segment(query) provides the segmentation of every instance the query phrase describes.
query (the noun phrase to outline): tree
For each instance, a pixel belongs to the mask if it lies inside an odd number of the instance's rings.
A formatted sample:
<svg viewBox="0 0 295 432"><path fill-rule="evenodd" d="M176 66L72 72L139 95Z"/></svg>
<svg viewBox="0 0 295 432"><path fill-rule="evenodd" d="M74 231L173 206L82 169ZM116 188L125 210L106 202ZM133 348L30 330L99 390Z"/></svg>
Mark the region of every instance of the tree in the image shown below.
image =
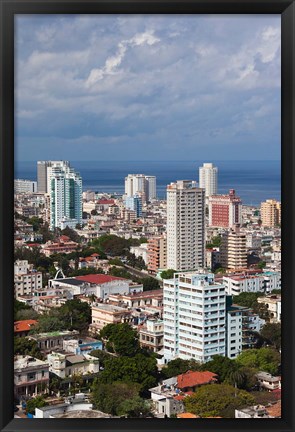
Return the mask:
<svg viewBox="0 0 295 432"><path fill-rule="evenodd" d="M38 346L37 342L34 340L29 339L24 337L15 337L14 340L14 355L26 355L31 356L35 358L42 359L43 357Z"/></svg>
<svg viewBox="0 0 295 432"><path fill-rule="evenodd" d="M114 258L109 260L109 264L123 267L124 265L122 261L118 258Z"/></svg>
<svg viewBox="0 0 295 432"><path fill-rule="evenodd" d="M123 356L132 357L137 353L138 353L140 349L137 331L131 328L131 326L127 323L121 323L117 324L109 324L104 327L100 332L100 338L105 341L107 350Z"/></svg>
<svg viewBox="0 0 295 432"><path fill-rule="evenodd" d="M277 350L281 349L281 323L266 323L262 328L260 332L261 335L269 344L274 345Z"/></svg>
<svg viewBox="0 0 295 432"><path fill-rule="evenodd" d="M66 236L70 238L73 242L79 243L81 242L81 238L77 233L76 231L71 228L67 226L66 228L61 231L61 234Z"/></svg>
<svg viewBox="0 0 295 432"><path fill-rule="evenodd" d="M106 384L110 384L117 381L128 383L136 383L141 384L139 388L143 396L149 388L153 387L157 384L158 376L158 372L156 359L152 356L148 357L138 352L134 357L114 357L110 360L106 360L104 370L100 373L99 378L100 382Z"/></svg>
<svg viewBox="0 0 295 432"><path fill-rule="evenodd" d="M64 323L64 326L70 330L74 329L80 332L84 331L88 328L91 321L91 308L87 302L83 302L78 299L72 299L74 300L69 300L65 302L65 304L61 306L58 310L58 316L60 320Z"/></svg>
<svg viewBox="0 0 295 432"><path fill-rule="evenodd" d="M138 396L129 399L127 399L121 402L117 409L117 414L121 416L125 416L129 418L143 418L148 416L152 416L151 411L151 403L146 400L145 400Z"/></svg>
<svg viewBox="0 0 295 432"><path fill-rule="evenodd" d="M240 407L252 405L256 400L247 392L243 390L239 390L228 384L210 384L199 387L193 395L185 398L184 402L186 410L201 417L219 416L224 417L234 417L234 410Z"/></svg>
<svg viewBox="0 0 295 432"><path fill-rule="evenodd" d="M265 268L266 266L266 262L264 261L260 261L257 265L258 268L261 269Z"/></svg>
<svg viewBox="0 0 295 432"><path fill-rule="evenodd" d="M212 360L206 363L202 366L203 370L207 370L214 373L218 375L220 382L222 382L228 379L233 372L237 371L238 367L239 367L235 360L232 360L227 357L226 357L219 355L213 355Z"/></svg>
<svg viewBox="0 0 295 432"><path fill-rule="evenodd" d="M91 401L96 409L112 415L118 415L118 409L121 403L125 401L133 398L138 396L139 389L139 385L134 383L112 382L114 383L101 383L99 379L100 378L96 378L92 386Z"/></svg>
<svg viewBox="0 0 295 432"><path fill-rule="evenodd" d="M143 289L143 291L156 290L160 289L159 281L151 277L146 277L142 279Z"/></svg>
<svg viewBox="0 0 295 432"><path fill-rule="evenodd" d="M99 349L91 351L90 355L94 357L98 358L100 366L104 367L105 365L106 360L108 360L112 358L112 355L102 350Z"/></svg>
<svg viewBox="0 0 295 432"><path fill-rule="evenodd" d="M35 408L40 408L48 405L43 396L36 396L35 398L29 399L26 403L26 412L30 414L35 414Z"/></svg>
<svg viewBox="0 0 295 432"><path fill-rule="evenodd" d="M160 275L162 280L167 279L173 279L173 277L176 272L176 270L172 269L169 269L162 271Z"/></svg>
<svg viewBox="0 0 295 432"><path fill-rule="evenodd" d="M251 349L245 350L237 357L236 361L241 365L247 367L254 368L258 371L264 371L274 375L277 373L279 365L281 361L280 359L280 355L277 351L272 348L262 348L258 349Z"/></svg>
<svg viewBox="0 0 295 432"><path fill-rule="evenodd" d="M15 321L28 320L34 320L38 319L39 315L38 314L34 309L30 308L28 309L22 309L17 312L14 317Z"/></svg>
<svg viewBox="0 0 295 432"><path fill-rule="evenodd" d="M161 373L164 379L167 379L184 373L190 370L196 371L197 370L201 370L202 366L202 365L193 359L189 360L186 360L179 358L172 360L168 363L166 367L162 368Z"/></svg>

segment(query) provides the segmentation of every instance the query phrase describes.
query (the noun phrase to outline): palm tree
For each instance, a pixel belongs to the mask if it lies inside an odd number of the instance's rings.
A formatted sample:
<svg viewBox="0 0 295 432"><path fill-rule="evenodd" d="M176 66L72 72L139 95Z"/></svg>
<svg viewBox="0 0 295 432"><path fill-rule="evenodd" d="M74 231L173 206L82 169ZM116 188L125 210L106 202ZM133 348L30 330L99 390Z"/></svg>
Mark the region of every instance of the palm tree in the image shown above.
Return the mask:
<svg viewBox="0 0 295 432"><path fill-rule="evenodd" d="M237 397L237 388L241 386L243 383L245 379L245 373L238 369L233 371L229 374L229 380L232 385L234 385L235 389L235 397Z"/></svg>

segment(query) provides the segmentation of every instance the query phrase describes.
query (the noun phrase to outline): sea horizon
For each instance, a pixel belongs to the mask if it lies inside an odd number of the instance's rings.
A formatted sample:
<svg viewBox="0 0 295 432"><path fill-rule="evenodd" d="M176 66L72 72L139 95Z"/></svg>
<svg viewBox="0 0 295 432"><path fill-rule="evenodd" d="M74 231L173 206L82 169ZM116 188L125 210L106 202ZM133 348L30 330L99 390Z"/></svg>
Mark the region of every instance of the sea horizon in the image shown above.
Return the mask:
<svg viewBox="0 0 295 432"><path fill-rule="evenodd" d="M100 193L119 194L124 194L124 179L129 174L141 173L148 175L155 175L157 179L157 195L159 199L166 199L166 188L168 184L177 180L189 179L198 181L199 174L198 169L205 162L211 162L218 167L218 194L228 193L229 189L235 189L238 196L240 196L244 205L258 206L263 201L267 199L274 199L281 200L281 160L264 161L260 160L213 160L208 158L207 160L181 161L110 161L106 160L96 161L70 161L71 166L81 174L83 183L83 191L92 190ZM15 178L37 181L37 161L15 161Z"/></svg>

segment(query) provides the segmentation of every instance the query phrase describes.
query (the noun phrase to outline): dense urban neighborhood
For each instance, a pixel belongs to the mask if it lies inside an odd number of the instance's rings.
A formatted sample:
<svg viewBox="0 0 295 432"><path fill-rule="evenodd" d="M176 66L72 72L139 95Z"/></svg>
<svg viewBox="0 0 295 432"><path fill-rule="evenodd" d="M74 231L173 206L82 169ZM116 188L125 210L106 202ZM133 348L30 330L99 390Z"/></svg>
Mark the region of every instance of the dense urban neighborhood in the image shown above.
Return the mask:
<svg viewBox="0 0 295 432"><path fill-rule="evenodd" d="M218 194L218 168L209 162L199 168L199 180L175 180L167 186L167 199L157 199L157 180L155 176L143 174L128 174L125 179L125 191L123 195L83 190L81 176L68 161L38 161L37 166L37 181L15 179L14 340L14 371L15 417L48 418L251 418L281 418L281 203L270 197L259 206L244 205L234 186L225 194Z"/></svg>

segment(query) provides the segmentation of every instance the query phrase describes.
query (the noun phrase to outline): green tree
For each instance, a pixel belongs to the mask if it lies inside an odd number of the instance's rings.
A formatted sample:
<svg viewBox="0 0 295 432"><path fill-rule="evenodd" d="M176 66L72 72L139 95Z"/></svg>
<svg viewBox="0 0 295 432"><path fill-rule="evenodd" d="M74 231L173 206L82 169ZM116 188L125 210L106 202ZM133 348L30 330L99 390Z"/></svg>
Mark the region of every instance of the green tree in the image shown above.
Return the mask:
<svg viewBox="0 0 295 432"><path fill-rule="evenodd" d="M235 387L228 384L211 384L205 385L197 389L194 395L186 397L184 400L186 410L202 417L220 416L223 417L234 417L234 410L243 406L253 405L255 400L247 391L235 389Z"/></svg>
<svg viewBox="0 0 295 432"><path fill-rule="evenodd" d="M106 360L108 360L112 358L112 355L102 350L99 349L91 351L90 355L94 357L98 358L100 366L104 367L105 365Z"/></svg>
<svg viewBox="0 0 295 432"><path fill-rule="evenodd" d="M139 385L134 383L113 382L109 384L107 383L102 383L98 378L94 380L92 387L91 400L95 408L103 412L108 413L112 415L118 415L118 409L121 403L125 401L133 398L138 396L139 389Z"/></svg>
<svg viewBox="0 0 295 432"><path fill-rule="evenodd" d="M203 370L207 370L214 373L218 375L220 382L222 382L229 379L230 375L238 369L239 367L235 360L230 359L227 357L219 355L214 355L211 361L207 362L202 366Z"/></svg>
<svg viewBox="0 0 295 432"><path fill-rule="evenodd" d="M109 264L117 266L121 266L123 267L124 265L122 261L118 258L114 258L109 260Z"/></svg>
<svg viewBox="0 0 295 432"><path fill-rule="evenodd" d="M127 399L121 402L117 409L117 414L121 416L125 416L129 418L142 418L147 417L152 415L151 411L151 403L146 400L143 399L139 396L134 396L133 398Z"/></svg>
<svg viewBox="0 0 295 432"><path fill-rule="evenodd" d="M281 349L281 323L266 323L262 328L260 332L261 335L269 344L274 345L277 350Z"/></svg>
<svg viewBox="0 0 295 432"><path fill-rule="evenodd" d="M258 268L261 269L265 268L266 266L266 262L264 261L260 261L257 265Z"/></svg>
<svg viewBox="0 0 295 432"><path fill-rule="evenodd" d="M189 360L186 360L178 358L173 360L171 360L163 369L162 367L161 373L163 378L166 379L177 376L186 372L189 370L197 371L195 370L201 370L202 366L202 365L193 359Z"/></svg>
<svg viewBox="0 0 295 432"><path fill-rule="evenodd" d="M99 378L101 383L109 384L118 381L129 383L136 383L140 384L140 390L142 394L145 394L148 389L155 386L159 377L156 359L153 357L148 357L140 353L132 357L114 357L110 360L106 360L104 370L100 373Z"/></svg>
<svg viewBox="0 0 295 432"><path fill-rule="evenodd" d="M29 309L24 309L20 310L16 313L14 317L15 321L28 320L37 320L39 316L37 312L33 309L31 308Z"/></svg>
<svg viewBox="0 0 295 432"><path fill-rule="evenodd" d="M40 359L44 358L43 357L36 341L29 339L25 337L15 337L14 340L14 355L26 355L34 357Z"/></svg>
<svg viewBox="0 0 295 432"><path fill-rule="evenodd" d="M144 277L142 280L143 287L143 291L156 290L160 289L160 286L159 281L154 278L150 277Z"/></svg>
<svg viewBox="0 0 295 432"><path fill-rule="evenodd" d="M67 226L66 228L61 231L61 234L66 236L70 238L73 241L77 243L79 243L81 242L81 238L77 233L76 231L71 228Z"/></svg>
<svg viewBox="0 0 295 432"><path fill-rule="evenodd" d="M264 371L274 375L278 372L278 367L281 361L279 353L275 349L271 348L261 348L259 349L251 349L245 350L237 357L236 361L241 365L247 367L254 368L258 371Z"/></svg>
<svg viewBox="0 0 295 432"><path fill-rule="evenodd" d="M118 324L109 324L104 327L100 332L99 337L106 342L105 343L107 350L123 356L132 357L137 353L138 353L140 349L137 331L131 327L128 323L120 323Z"/></svg>
<svg viewBox="0 0 295 432"><path fill-rule="evenodd" d="M29 399L26 403L26 412L30 414L35 414L35 408L41 408L48 405L43 396L36 396L35 398Z"/></svg>
<svg viewBox="0 0 295 432"><path fill-rule="evenodd" d="M172 269L169 269L162 271L160 275L162 280L167 279L173 279L173 277L176 272L176 270Z"/></svg>
<svg viewBox="0 0 295 432"><path fill-rule="evenodd" d="M65 304L61 306L58 310L58 316L60 320L64 325L65 328L78 330L80 332L87 330L91 321L91 308L87 302L83 302L78 299L72 299L74 300L69 300L65 302Z"/></svg>

